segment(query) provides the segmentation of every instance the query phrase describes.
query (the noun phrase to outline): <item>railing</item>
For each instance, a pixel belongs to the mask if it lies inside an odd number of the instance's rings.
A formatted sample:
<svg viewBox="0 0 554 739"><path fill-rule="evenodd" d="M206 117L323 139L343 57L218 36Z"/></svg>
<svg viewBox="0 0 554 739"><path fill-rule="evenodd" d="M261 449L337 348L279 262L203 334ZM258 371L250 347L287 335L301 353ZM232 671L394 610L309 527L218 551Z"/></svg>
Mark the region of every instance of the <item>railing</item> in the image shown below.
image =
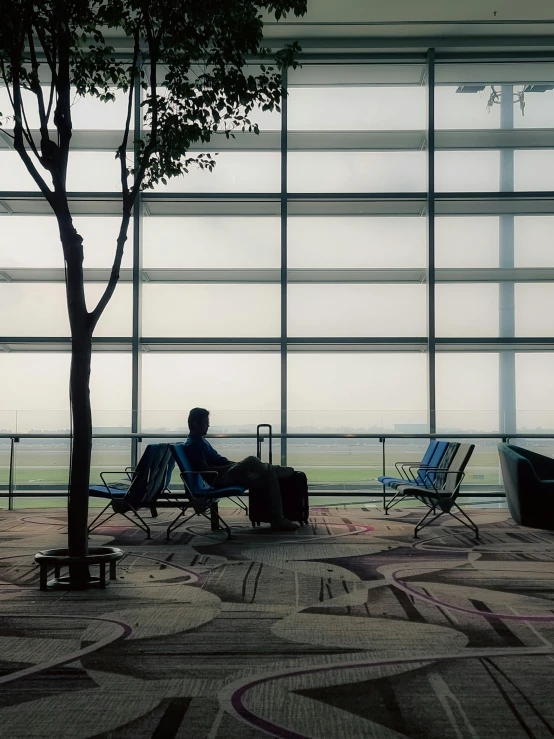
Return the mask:
<svg viewBox="0 0 554 739"><path fill-rule="evenodd" d="M423 445L417 447L417 442L438 438L452 440L479 440L486 443L476 449L474 466L481 474L467 474L462 496L504 498L496 446L491 442L523 439L548 446L549 440L554 454L554 434L495 434L491 433L471 434L398 434L328 433L311 434L303 433L273 433L273 441L287 440L289 463L307 471L311 493L324 497L351 498L366 498L377 495L385 497L393 493L385 490L376 478L390 472L395 473L394 461L406 461L407 454L413 456L414 465L422 459ZM57 454L69 457L70 433L1 433L0 438L0 457L2 453L2 440L9 441L4 450L8 457L8 464L0 464L4 473L0 482L0 498L7 498L10 510L16 498L67 497L67 464L48 466L22 465L23 469L37 469L43 473L48 469L57 469L65 479L51 482L41 478L20 483L16 481L16 450L19 443L29 440L68 442L62 450L48 450L45 454ZM126 458L118 462L117 469L123 469L131 460L131 446L154 440L183 439L183 433L142 432L118 434L93 433L93 443L99 440L130 441L128 449L118 448L114 453ZM347 445L339 445L330 451L309 443L335 440L368 441L367 447L356 446L354 455L359 457L357 464L332 464L333 454L352 455ZM226 440L257 440L264 458L268 459L267 436L253 433L210 433L207 438ZM350 480L340 480L340 473L331 475L335 480L316 479L331 471L356 472ZM331 464L309 463L310 456L331 457ZM307 442L300 451L294 448L294 441ZM243 456L254 453L254 442L251 449L244 446ZM46 452L33 446L30 450L39 455ZM411 441L417 448L405 449ZM112 466L104 461L100 469ZM479 454L484 458L479 467ZM136 447L135 454L141 451Z"/></svg>

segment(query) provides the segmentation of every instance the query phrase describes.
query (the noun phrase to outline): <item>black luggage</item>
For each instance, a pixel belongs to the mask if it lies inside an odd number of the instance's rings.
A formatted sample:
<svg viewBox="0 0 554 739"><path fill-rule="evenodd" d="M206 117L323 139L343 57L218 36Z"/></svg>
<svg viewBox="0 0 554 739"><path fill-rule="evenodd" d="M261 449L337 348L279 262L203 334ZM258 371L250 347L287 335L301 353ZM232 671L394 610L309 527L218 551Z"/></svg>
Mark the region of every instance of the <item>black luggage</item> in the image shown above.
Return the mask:
<svg viewBox="0 0 554 739"><path fill-rule="evenodd" d="M308 523L309 513L308 483L305 473L296 470L293 475L279 479L279 483L282 501L283 513L286 518L302 525ZM267 498L254 492L250 491L249 498L249 518L254 526L264 523L271 523L271 518ZM260 435L261 424L257 430L257 457L261 458L261 444L264 440ZM272 461L272 430L270 425L262 425L269 427L269 460Z"/></svg>
<svg viewBox="0 0 554 739"><path fill-rule="evenodd" d="M295 521L301 524L308 524L309 513L308 483L306 473L299 471L295 471L293 475L279 480L284 516L290 520Z"/></svg>

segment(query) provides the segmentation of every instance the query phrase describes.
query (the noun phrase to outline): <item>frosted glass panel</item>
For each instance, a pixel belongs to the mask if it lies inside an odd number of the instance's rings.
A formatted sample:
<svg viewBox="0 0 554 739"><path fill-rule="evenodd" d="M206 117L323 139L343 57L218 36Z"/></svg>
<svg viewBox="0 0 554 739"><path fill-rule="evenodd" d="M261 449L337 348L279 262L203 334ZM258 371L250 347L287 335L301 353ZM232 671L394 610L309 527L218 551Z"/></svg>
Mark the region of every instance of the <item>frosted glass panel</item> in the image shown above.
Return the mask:
<svg viewBox="0 0 554 739"><path fill-rule="evenodd" d="M436 336L441 337L499 337L499 283L480 283L474 284L454 283L436 284Z"/></svg>
<svg viewBox="0 0 554 739"><path fill-rule="evenodd" d="M44 336L64 337L70 334L64 283L0 283L0 336ZM132 285L119 283L113 296L101 317L95 330L95 336L130 336L132 332ZM84 286L88 309L92 310L103 293L104 285L97 283L89 283Z"/></svg>
<svg viewBox="0 0 554 739"><path fill-rule="evenodd" d="M554 112L554 92L552 83L554 79L554 65L548 62L526 63L517 62L512 64L499 63L483 64L440 64L436 66L435 114L436 128L441 129L480 129L501 128L500 115L502 96L506 96L513 109L513 128L551 128Z"/></svg>
<svg viewBox="0 0 554 739"><path fill-rule="evenodd" d="M396 424L410 424L421 432L427 431L427 389L426 379L427 359L425 355L416 353L372 354L331 354L323 353L311 354L295 353L288 356L288 410L289 430L301 432L332 432L396 430Z"/></svg>
<svg viewBox="0 0 554 739"><path fill-rule="evenodd" d="M554 352L534 352L532 353L516 353L515 357L516 379L516 386L517 428L518 432L542 433L541 431L552 433L554 429Z"/></svg>
<svg viewBox="0 0 554 739"><path fill-rule="evenodd" d="M499 218L493 217L438 217L435 221L436 266L440 268L483 268L499 266Z"/></svg>
<svg viewBox="0 0 554 739"><path fill-rule="evenodd" d="M121 182L119 161L115 159L113 152L101 151L72 151L69 157L67 181L67 190L81 192L121 192ZM37 191L38 187L17 153L12 151L0 151L0 190ZM37 169L49 188L52 189L52 180L50 174L37 163Z"/></svg>
<svg viewBox="0 0 554 739"><path fill-rule="evenodd" d="M514 218L515 262L515 267L554 267L554 216L523 216Z"/></svg>
<svg viewBox="0 0 554 739"><path fill-rule="evenodd" d="M517 191L531 191L554 190L554 150L521 150L514 152L514 189Z"/></svg>
<svg viewBox="0 0 554 739"><path fill-rule="evenodd" d="M472 192L499 191L500 161L500 152L495 150L489 151L437 151L435 155L435 187L438 192L448 192L467 191Z"/></svg>
<svg viewBox="0 0 554 739"><path fill-rule="evenodd" d="M326 131L343 130L393 130L424 129L426 125L426 93L424 87L400 87L369 86L357 87L344 86L342 87L293 87L289 88L288 109L288 125L290 130L322 130Z"/></svg>
<svg viewBox="0 0 554 739"><path fill-rule="evenodd" d="M329 192L420 192L426 189L426 152L356 152L352 151L340 152L329 151L313 152L301 152L293 151L288 153L288 187L290 192L312 192L316 193Z"/></svg>
<svg viewBox="0 0 554 739"><path fill-rule="evenodd" d="M63 254L57 222L54 216L13 216L0 219L2 234L0 242L0 268L63 268L64 264ZM84 268L108 268L112 266L120 224L120 218L92 217L77 217L72 220L78 232L83 238L84 257ZM129 230L121 267L132 268L132 225Z"/></svg>
<svg viewBox="0 0 554 739"><path fill-rule="evenodd" d="M332 284L319 285L303 284L290 284L288 290L288 327L290 335L300 337L316 336L320 337L401 336L424 336L426 332L426 294L424 285Z"/></svg>
<svg viewBox="0 0 554 739"><path fill-rule="evenodd" d="M199 192L203 193L234 192L272 193L280 192L281 184L280 152L236 152L224 151L212 155L216 163L213 171L202 170L196 166L191 166L188 173L183 176L169 179L167 185L159 184L154 188L156 192Z"/></svg>
<svg viewBox="0 0 554 739"><path fill-rule="evenodd" d="M234 152L224 151L214 157L216 164L212 172L191 165L188 174L179 177L168 179L168 185L158 184L154 191L165 192L237 192L272 193L280 191L280 154L276 152ZM99 151L94 152L80 151L70 153L67 184L68 191L83 192L121 192L121 183L119 161L115 159L113 152ZM38 189L16 152L0 152L0 190L33 191ZM39 168L46 182L51 188L51 179L48 172Z"/></svg>
<svg viewBox="0 0 554 739"><path fill-rule="evenodd" d="M69 428L69 379L70 353L26 353L1 353L0 361L0 427L8 431L27 433L34 431L50 431L67 432ZM93 424L97 432L106 428L129 431L131 418L131 354L93 353L91 365L91 403L93 411Z"/></svg>
<svg viewBox="0 0 554 739"><path fill-rule="evenodd" d="M517 336L554 337L554 283L516 283L514 287L515 295L515 330Z"/></svg>
<svg viewBox="0 0 554 739"><path fill-rule="evenodd" d="M211 429L222 432L254 431L258 423L278 424L280 401L280 354L187 353L183 354L145 354L142 359L142 428L148 430L159 430L182 431L184 438L188 433L187 418L190 408L198 406L207 408L210 412ZM243 457L255 453L255 439L245 442ZM218 449L218 442L214 439L213 443Z"/></svg>
<svg viewBox="0 0 554 739"><path fill-rule="evenodd" d="M485 432L492 433L498 430L499 416L499 356L495 353L482 353L476 354L450 352L436 354L436 385L437 429L438 433L477 432Z"/></svg>
<svg viewBox="0 0 554 739"><path fill-rule="evenodd" d="M93 96L82 97L77 95L76 88L71 88L71 114L73 130L97 130L102 129L123 131L126 121L128 101L128 96L121 91L114 88L112 91L116 97L115 101L105 103ZM30 127L36 129L40 128L40 119L38 111L37 99L34 93L23 89L22 97L26 118ZM0 111L6 116L13 116L13 111L5 86L0 85ZM48 105L50 87L42 87L46 105ZM49 123L49 128L54 129L53 116L52 112ZM13 122L5 122L5 128L9 129L13 128ZM51 137L54 141L56 134L52 131ZM131 113L131 128L133 124L133 113Z"/></svg>
<svg viewBox="0 0 554 739"><path fill-rule="evenodd" d="M490 96L490 86L485 90L472 93L457 93L457 86L435 86L435 126L437 130L444 129L494 129L500 127L500 105L494 105L487 111L487 102Z"/></svg>
<svg viewBox="0 0 554 739"><path fill-rule="evenodd" d="M288 222L288 264L290 268L351 268L424 267L426 260L426 222L425 218L363 217L289 217Z"/></svg>
<svg viewBox="0 0 554 739"><path fill-rule="evenodd" d="M183 268L187 269L202 268L280 268L281 230L280 218L267 217L182 217L168 218L144 218L143 233L144 247L143 268Z"/></svg>
<svg viewBox="0 0 554 739"><path fill-rule="evenodd" d="M27 170L18 153L14 151L0 151L0 190L29 191L38 191L40 190ZM49 187L53 184L48 172L39 166L40 173L43 178Z"/></svg>
<svg viewBox="0 0 554 739"><path fill-rule="evenodd" d="M243 284L158 284L151 283L143 285L143 307L142 332L145 337L272 337L280 334L280 286L276 284L261 285Z"/></svg>

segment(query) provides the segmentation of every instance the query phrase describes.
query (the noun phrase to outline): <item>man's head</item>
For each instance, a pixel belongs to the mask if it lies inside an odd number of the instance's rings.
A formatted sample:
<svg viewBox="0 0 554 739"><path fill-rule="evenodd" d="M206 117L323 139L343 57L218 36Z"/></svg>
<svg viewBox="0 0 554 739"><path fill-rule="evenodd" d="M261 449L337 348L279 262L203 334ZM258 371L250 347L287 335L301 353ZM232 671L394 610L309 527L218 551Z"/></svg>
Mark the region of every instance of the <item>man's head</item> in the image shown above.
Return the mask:
<svg viewBox="0 0 554 739"><path fill-rule="evenodd" d="M190 432L195 434L205 435L209 428L209 411L203 408L196 407L190 410L188 418L188 424Z"/></svg>

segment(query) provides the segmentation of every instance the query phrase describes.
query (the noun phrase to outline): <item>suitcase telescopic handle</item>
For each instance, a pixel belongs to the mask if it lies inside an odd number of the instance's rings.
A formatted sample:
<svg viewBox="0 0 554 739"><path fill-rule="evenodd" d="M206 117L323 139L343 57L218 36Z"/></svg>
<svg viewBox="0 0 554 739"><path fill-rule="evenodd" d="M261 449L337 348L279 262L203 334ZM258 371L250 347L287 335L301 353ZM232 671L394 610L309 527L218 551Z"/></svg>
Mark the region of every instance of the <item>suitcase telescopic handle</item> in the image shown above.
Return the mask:
<svg viewBox="0 0 554 739"><path fill-rule="evenodd" d="M272 426L269 424L259 424L257 427L257 457L261 460L262 451L261 448L262 444L265 440L261 433L261 429L267 428L268 430L267 436L269 441L269 464L272 464Z"/></svg>

